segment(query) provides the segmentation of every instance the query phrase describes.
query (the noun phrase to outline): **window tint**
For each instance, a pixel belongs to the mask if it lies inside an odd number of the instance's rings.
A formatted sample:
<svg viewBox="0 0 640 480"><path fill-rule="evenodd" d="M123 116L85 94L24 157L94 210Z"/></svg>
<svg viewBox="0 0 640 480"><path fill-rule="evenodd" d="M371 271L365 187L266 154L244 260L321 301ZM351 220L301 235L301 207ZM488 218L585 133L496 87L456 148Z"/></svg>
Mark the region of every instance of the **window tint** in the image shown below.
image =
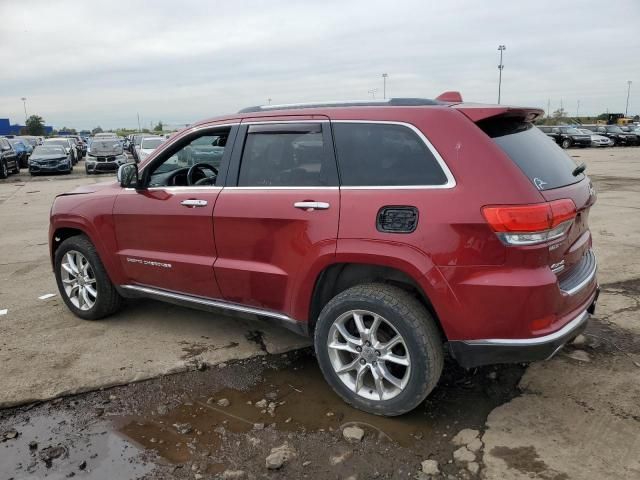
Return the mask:
<svg viewBox="0 0 640 480"><path fill-rule="evenodd" d="M269 124L271 125L253 125L249 127L243 151L238 182L238 186L290 186L294 187L317 186L332 186L337 184L335 161L323 138L321 124Z"/></svg>
<svg viewBox="0 0 640 480"><path fill-rule="evenodd" d="M513 160L539 190L547 190L564 186L575 183L583 179L584 175L580 174L576 177L572 173L576 166L575 162L554 142L549 142L547 137L530 123L503 119L492 119L487 121L479 122L478 126Z"/></svg>
<svg viewBox="0 0 640 480"><path fill-rule="evenodd" d="M334 123L333 128L337 156L341 175L341 184L345 186L393 186L416 185L441 185L447 183L447 178L434 156L417 134L407 127L401 125L366 123Z"/></svg>

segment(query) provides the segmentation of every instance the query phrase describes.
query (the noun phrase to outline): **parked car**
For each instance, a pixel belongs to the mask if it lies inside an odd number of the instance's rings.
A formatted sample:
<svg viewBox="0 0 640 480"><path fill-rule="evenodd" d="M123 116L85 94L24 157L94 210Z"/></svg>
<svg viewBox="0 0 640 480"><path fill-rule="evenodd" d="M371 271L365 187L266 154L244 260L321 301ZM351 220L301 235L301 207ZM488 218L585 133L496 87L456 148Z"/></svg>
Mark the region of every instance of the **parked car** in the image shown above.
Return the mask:
<svg viewBox="0 0 640 480"><path fill-rule="evenodd" d="M625 126L620 126L620 128L623 132L627 134L633 135L635 136L635 140L633 141L633 145L640 145L640 128L634 125L627 125Z"/></svg>
<svg viewBox="0 0 640 480"><path fill-rule="evenodd" d="M76 148L79 154L80 158L80 159L85 157L87 153L88 149L87 145L81 137L77 135L69 137L74 140L76 144Z"/></svg>
<svg viewBox="0 0 640 480"><path fill-rule="evenodd" d="M590 135L591 141L591 147L608 147L613 145L613 142L609 138L595 133L587 129L577 129L582 133L586 135Z"/></svg>
<svg viewBox="0 0 640 480"><path fill-rule="evenodd" d="M25 136L27 135L18 137L19 138L27 143L33 148L34 148L42 143L42 141L39 137L33 136Z"/></svg>
<svg viewBox="0 0 640 480"><path fill-rule="evenodd" d="M126 163L127 159L122 149L122 145L118 139L114 137L95 137L91 143L89 151L85 161L85 171L87 175L94 173L107 172L114 172L122 165Z"/></svg>
<svg viewBox="0 0 640 480"><path fill-rule="evenodd" d="M544 133L555 140L558 145L565 149L572 147L572 146L587 147L591 145L591 140L590 135L582 134L577 128L569 126L539 126L538 128Z"/></svg>
<svg viewBox="0 0 640 480"><path fill-rule="evenodd" d="M20 162L17 154L10 142L10 139L0 137L0 179L4 179L8 177L9 173L20 173Z"/></svg>
<svg viewBox="0 0 640 480"><path fill-rule="evenodd" d="M30 144L24 140L16 137L8 140L10 144L11 144L17 155L20 166L25 168L28 167L28 160L33 150Z"/></svg>
<svg viewBox="0 0 640 480"><path fill-rule="evenodd" d="M73 159L71 154L63 146L54 144L46 144L41 146L37 146L34 151L29 160L28 168L31 175L43 173L71 173L73 170Z"/></svg>
<svg viewBox="0 0 640 480"><path fill-rule="evenodd" d="M131 153L133 157L135 162L140 162L139 151L140 144L143 138L149 135L139 134L135 134L132 139L131 148Z"/></svg>
<svg viewBox="0 0 640 480"><path fill-rule="evenodd" d="M144 161L153 151L165 141L164 137L154 136L148 136L146 137L142 137L138 153L140 161Z"/></svg>
<svg viewBox="0 0 640 480"><path fill-rule="evenodd" d="M76 145L74 141L67 137L52 137L44 140L43 145L55 145L62 146L68 154L70 154L72 158L73 165L77 164L80 158Z"/></svg>
<svg viewBox="0 0 640 480"><path fill-rule="evenodd" d="M442 371L445 350L465 368L494 363L525 362L549 358L584 329L599 294L587 214L597 198L585 170L530 123L543 114L540 109L448 103L460 95L449 93L437 100L405 99L357 103L251 107L236 114L192 124L140 162L120 166L117 181L84 186L55 198L50 217L50 248L58 289L68 308L82 319L97 320L120 309L123 298L150 297L178 304L257 315L312 338L318 361L326 380L345 401L367 412L396 416L417 407L435 386ZM222 150L222 156L185 166L179 154L200 146Z"/></svg>
<svg viewBox="0 0 640 480"><path fill-rule="evenodd" d="M634 134L628 132L624 132L618 125L584 125L583 127L600 135L605 136L612 140L614 146L628 146L638 144L638 137Z"/></svg>

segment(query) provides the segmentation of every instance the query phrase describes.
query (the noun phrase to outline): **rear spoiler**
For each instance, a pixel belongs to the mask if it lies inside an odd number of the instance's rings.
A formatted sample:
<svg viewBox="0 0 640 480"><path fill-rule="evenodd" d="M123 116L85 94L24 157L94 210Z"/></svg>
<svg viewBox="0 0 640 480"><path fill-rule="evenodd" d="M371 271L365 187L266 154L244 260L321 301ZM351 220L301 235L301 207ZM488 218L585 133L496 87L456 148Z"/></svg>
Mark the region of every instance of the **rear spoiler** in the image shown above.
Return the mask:
<svg viewBox="0 0 640 480"><path fill-rule="evenodd" d="M451 106L458 110L475 123L486 119L495 117L514 118L520 119L527 122L533 122L542 116L544 113L543 109L495 105L472 104L466 103L462 103Z"/></svg>

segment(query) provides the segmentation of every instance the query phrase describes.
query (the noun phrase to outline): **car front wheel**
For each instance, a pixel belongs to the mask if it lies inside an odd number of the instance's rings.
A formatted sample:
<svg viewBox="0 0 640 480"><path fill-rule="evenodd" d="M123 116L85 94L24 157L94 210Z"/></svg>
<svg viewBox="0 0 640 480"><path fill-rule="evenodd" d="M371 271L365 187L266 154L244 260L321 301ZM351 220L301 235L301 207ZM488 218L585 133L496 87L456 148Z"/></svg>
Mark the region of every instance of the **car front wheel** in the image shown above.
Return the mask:
<svg viewBox="0 0 640 480"><path fill-rule="evenodd" d="M9 171L8 173L8 168L6 162L6 160L2 160L1 162L0 160L0 179L5 179L8 177Z"/></svg>
<svg viewBox="0 0 640 480"><path fill-rule="evenodd" d="M571 145L571 140L569 139L564 139L561 144L562 148L564 149L568 149Z"/></svg>
<svg viewBox="0 0 640 480"><path fill-rule="evenodd" d="M388 416L400 415L414 409L432 391L440 377L443 366L443 350L441 337L434 320L426 308L411 294L397 287L384 284L366 284L353 287L342 292L332 299L323 309L317 321L314 337L314 344L319 364L325 378L335 391L348 403L355 407L370 413Z"/></svg>
<svg viewBox="0 0 640 480"><path fill-rule="evenodd" d="M122 303L122 299L111 282L93 245L86 236L81 235L71 237L63 241L56 251L55 256L55 273L59 291L68 308L77 316L87 320L98 320L114 313L119 309Z"/></svg>

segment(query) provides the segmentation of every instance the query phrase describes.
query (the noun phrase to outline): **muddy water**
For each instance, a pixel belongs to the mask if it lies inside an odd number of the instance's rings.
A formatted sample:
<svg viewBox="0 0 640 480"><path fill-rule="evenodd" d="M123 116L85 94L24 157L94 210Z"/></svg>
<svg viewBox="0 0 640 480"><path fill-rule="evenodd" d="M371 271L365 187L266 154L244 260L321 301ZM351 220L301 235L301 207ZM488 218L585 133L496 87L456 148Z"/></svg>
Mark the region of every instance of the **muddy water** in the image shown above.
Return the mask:
<svg viewBox="0 0 640 480"><path fill-rule="evenodd" d="M14 423L11 430L16 432L17 438L0 442L0 479L35 479L46 478L55 480L81 475L95 479L137 478L152 470L153 464L133 460L142 452L138 447L110 429L102 422L92 422L79 426L75 425L72 414L65 412L49 413L29 415Z"/></svg>
<svg viewBox="0 0 640 480"><path fill-rule="evenodd" d="M256 434L264 428L284 433L335 432L349 425L358 425L365 429L368 437L415 450L423 450L427 445L429 451L450 450L450 437L463 427L481 427L490 410L515 394L515 386L523 368L515 366L502 368L499 372L490 369L466 372L449 364L439 385L427 401L413 412L400 417L388 418L366 414L348 406L327 386L313 357L306 354L285 365L268 368L263 372L262 380L245 389L227 388L203 392L186 398L178 405L159 414L155 405L141 415L121 417L116 420L118 430L128 438L146 448L154 450L169 462L184 463L203 453L207 455L215 454L228 439L228 434ZM225 464L221 463L213 469L222 469Z"/></svg>

